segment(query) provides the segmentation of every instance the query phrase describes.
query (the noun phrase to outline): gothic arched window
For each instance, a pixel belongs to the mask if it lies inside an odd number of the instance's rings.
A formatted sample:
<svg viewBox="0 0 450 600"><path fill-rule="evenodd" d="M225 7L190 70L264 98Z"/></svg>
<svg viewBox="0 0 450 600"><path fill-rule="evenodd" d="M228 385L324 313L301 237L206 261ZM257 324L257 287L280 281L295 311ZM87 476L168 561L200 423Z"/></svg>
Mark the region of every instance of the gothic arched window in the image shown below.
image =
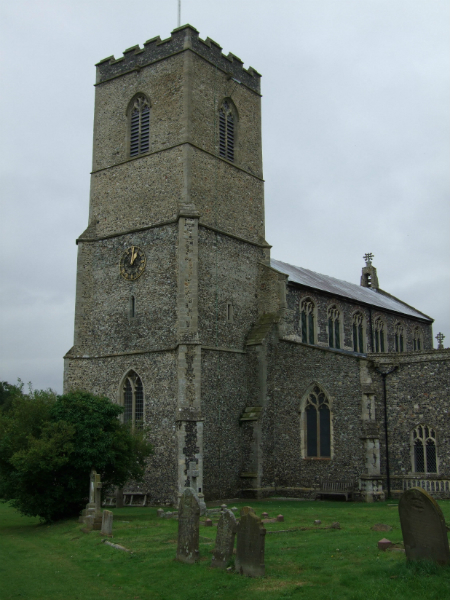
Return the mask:
<svg viewBox="0 0 450 600"><path fill-rule="evenodd" d="M305 408L306 452L306 457L322 457L327 458L331 457L331 417L329 401L324 392L316 385L308 395Z"/></svg>
<svg viewBox="0 0 450 600"><path fill-rule="evenodd" d="M130 110L130 156L133 157L145 153L149 151L150 115L150 106L146 97L142 94L139 94L134 100Z"/></svg>
<svg viewBox="0 0 450 600"><path fill-rule="evenodd" d="M144 398L143 387L141 379L134 371L130 371L125 378L122 388L122 403L124 407L123 420L125 422L131 422L133 430L136 427L140 428L143 424L144 410Z"/></svg>
<svg viewBox="0 0 450 600"><path fill-rule="evenodd" d="M413 346L414 351L418 351L422 350L423 347L422 334L420 327L415 327L414 331L414 335Z"/></svg>
<svg viewBox="0 0 450 600"><path fill-rule="evenodd" d="M234 162L235 132L235 120L231 106L232 105L225 99L219 111L219 152L220 156L230 161Z"/></svg>
<svg viewBox="0 0 450 600"><path fill-rule="evenodd" d="M414 461L413 470L417 473L437 473L436 435L435 430L425 425L420 425L414 429L412 437Z"/></svg>
<svg viewBox="0 0 450 600"><path fill-rule="evenodd" d="M340 334L340 313L336 306L333 306L328 309L328 330L329 346L332 348L341 349Z"/></svg>
<svg viewBox="0 0 450 600"><path fill-rule="evenodd" d="M403 352L405 348L404 337L404 328L402 324L400 323L396 323L394 330L395 350L395 352Z"/></svg>
<svg viewBox="0 0 450 600"><path fill-rule="evenodd" d="M315 307L313 302L308 298L302 300L300 310L301 308L301 334L303 343L314 344L315 342L315 336L314 311Z"/></svg>
<svg viewBox="0 0 450 600"><path fill-rule="evenodd" d="M353 347L354 351L360 353L364 353L364 318L361 312L356 312L353 316Z"/></svg>
<svg viewBox="0 0 450 600"><path fill-rule="evenodd" d="M381 352L381 353L385 352L385 326L383 320L379 317L375 319L373 328L374 342L374 349L376 353Z"/></svg>

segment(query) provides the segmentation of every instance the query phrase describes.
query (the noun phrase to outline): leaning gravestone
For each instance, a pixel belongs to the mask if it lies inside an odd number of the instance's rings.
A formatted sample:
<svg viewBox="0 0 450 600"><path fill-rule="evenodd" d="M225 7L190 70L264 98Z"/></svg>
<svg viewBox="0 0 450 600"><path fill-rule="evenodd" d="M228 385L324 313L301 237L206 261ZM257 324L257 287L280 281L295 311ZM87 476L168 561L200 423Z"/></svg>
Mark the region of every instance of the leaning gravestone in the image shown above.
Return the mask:
<svg viewBox="0 0 450 600"><path fill-rule="evenodd" d="M101 534L109 536L112 536L113 516L113 512L108 510L104 510L102 514L102 521Z"/></svg>
<svg viewBox="0 0 450 600"><path fill-rule="evenodd" d="M252 507L244 507L241 511L241 516L240 521L237 527L237 551L235 567L240 574L252 577L263 577L265 573L264 554L266 529L264 528L260 518L254 513Z"/></svg>
<svg viewBox="0 0 450 600"><path fill-rule="evenodd" d="M442 565L450 564L450 552L445 521L442 511L436 501L422 488L411 488L402 494L399 504L399 513L406 556L408 560L430 560Z"/></svg>
<svg viewBox="0 0 450 600"><path fill-rule="evenodd" d="M232 557L237 526L237 522L235 517L231 510L223 509L222 513L217 526L217 532L214 552L211 564L212 567L225 568Z"/></svg>
<svg viewBox="0 0 450 600"><path fill-rule="evenodd" d="M196 563L199 559L199 531L200 503L195 491L191 488L186 488L180 498L178 514L178 537L177 560L187 563Z"/></svg>

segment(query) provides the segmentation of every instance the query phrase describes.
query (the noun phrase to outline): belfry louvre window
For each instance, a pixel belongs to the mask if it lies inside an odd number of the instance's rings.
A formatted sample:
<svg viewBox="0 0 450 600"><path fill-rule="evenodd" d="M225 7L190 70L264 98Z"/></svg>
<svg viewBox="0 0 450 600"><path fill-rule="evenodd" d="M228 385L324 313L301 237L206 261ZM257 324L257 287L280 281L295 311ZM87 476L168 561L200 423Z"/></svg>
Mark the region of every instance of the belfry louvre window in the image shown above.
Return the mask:
<svg viewBox="0 0 450 600"><path fill-rule="evenodd" d="M315 342L314 319L314 304L309 298L302 300L301 307L301 334L303 343L314 344Z"/></svg>
<svg viewBox="0 0 450 600"><path fill-rule="evenodd" d="M131 109L130 132L130 156L136 156L145 153L149 151L150 116L150 107L147 99L143 95L139 95L135 100Z"/></svg>
<svg viewBox="0 0 450 600"><path fill-rule="evenodd" d="M340 336L340 313L336 306L332 306L328 311L328 328L329 346L332 348L341 349Z"/></svg>
<svg viewBox="0 0 450 600"><path fill-rule="evenodd" d="M307 400L305 409L306 425L306 457L318 457L327 458L331 457L331 416L329 402L324 392L316 385L309 395Z"/></svg>
<svg viewBox="0 0 450 600"><path fill-rule="evenodd" d="M122 390L122 400L124 408L123 418L124 422L131 422L133 428L141 428L143 424L144 410L144 397L142 381L138 375L133 370L126 376Z"/></svg>
<svg viewBox="0 0 450 600"><path fill-rule="evenodd" d="M404 328L402 324L398 322L395 326L394 336L395 342L395 352L403 352L404 350Z"/></svg>
<svg viewBox="0 0 450 600"><path fill-rule="evenodd" d="M377 318L374 322L373 330L374 340L374 348L375 352L385 352L385 328L384 323L381 318Z"/></svg>
<svg viewBox="0 0 450 600"><path fill-rule="evenodd" d="M414 466L414 471L417 473L437 473L436 433L434 429L425 425L420 425L414 429L413 434Z"/></svg>
<svg viewBox="0 0 450 600"><path fill-rule="evenodd" d="M228 102L224 101L219 112L219 152L220 156L225 158L230 161L234 161L235 130L234 117L230 106Z"/></svg>
<svg viewBox="0 0 450 600"><path fill-rule="evenodd" d="M364 318L360 312L356 312L353 317L353 347L354 351L360 353L364 353L364 330L363 326Z"/></svg>

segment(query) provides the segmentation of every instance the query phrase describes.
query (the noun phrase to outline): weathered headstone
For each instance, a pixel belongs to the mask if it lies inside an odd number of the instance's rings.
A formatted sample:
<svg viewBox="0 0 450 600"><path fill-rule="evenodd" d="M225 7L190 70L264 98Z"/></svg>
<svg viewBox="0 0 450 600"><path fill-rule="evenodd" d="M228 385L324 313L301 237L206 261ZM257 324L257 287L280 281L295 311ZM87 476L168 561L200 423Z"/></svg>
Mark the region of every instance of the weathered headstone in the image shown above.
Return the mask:
<svg viewBox="0 0 450 600"><path fill-rule="evenodd" d="M101 506L101 491L102 485L100 476L93 468L90 475L89 496L89 501L82 513L79 519L80 522L85 523L88 529L100 530L102 525Z"/></svg>
<svg viewBox="0 0 450 600"><path fill-rule="evenodd" d="M102 514L102 521L101 534L109 536L112 536L113 518L113 512L108 510L104 510Z"/></svg>
<svg viewBox="0 0 450 600"><path fill-rule="evenodd" d="M423 559L430 560L442 565L450 564L450 552L446 526L443 514L437 502L422 488L411 488L402 494L399 504L399 514L407 560L419 560Z"/></svg>
<svg viewBox="0 0 450 600"><path fill-rule="evenodd" d="M279 522L284 522L284 516L280 514L276 517L276 520Z"/></svg>
<svg viewBox="0 0 450 600"><path fill-rule="evenodd" d="M157 510L157 514L158 518L163 518L164 516L164 509L160 508L158 509Z"/></svg>
<svg viewBox="0 0 450 600"><path fill-rule="evenodd" d="M378 549L384 551L386 551L388 548L392 546L392 542L386 538L384 538L378 541Z"/></svg>
<svg viewBox="0 0 450 600"><path fill-rule="evenodd" d="M232 510L224 509L217 526L217 532L214 552L211 564L212 567L225 568L232 557L237 526L237 522Z"/></svg>
<svg viewBox="0 0 450 600"><path fill-rule="evenodd" d="M195 491L191 488L186 488L180 498L178 514L179 518L178 529L178 537L177 560L187 563L194 563L199 560L199 531L200 503Z"/></svg>
<svg viewBox="0 0 450 600"><path fill-rule="evenodd" d="M260 518L254 513L252 507L245 507L241 509L241 516L240 521L237 527L237 540L236 569L240 574L252 577L263 577L265 573L264 554L266 529L264 528Z"/></svg>
<svg viewBox="0 0 450 600"><path fill-rule="evenodd" d="M205 526L207 526L212 527L213 523L211 519L209 518L208 517L205 521Z"/></svg>

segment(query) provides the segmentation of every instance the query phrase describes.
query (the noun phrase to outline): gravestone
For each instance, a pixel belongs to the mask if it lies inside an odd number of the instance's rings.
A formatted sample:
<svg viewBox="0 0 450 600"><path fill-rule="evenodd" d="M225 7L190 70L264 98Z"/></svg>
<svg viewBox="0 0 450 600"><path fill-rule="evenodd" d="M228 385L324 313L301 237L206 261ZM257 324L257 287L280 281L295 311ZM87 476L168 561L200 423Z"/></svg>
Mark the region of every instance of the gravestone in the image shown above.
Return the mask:
<svg viewBox="0 0 450 600"><path fill-rule="evenodd" d="M101 491L102 485L100 476L93 468L90 475L89 494L89 501L82 513L79 519L80 522L85 523L88 529L100 530L102 525L101 504Z"/></svg>
<svg viewBox="0 0 450 600"><path fill-rule="evenodd" d="M399 513L406 556L408 560L419 560L423 559L430 560L442 565L450 564L450 552L445 521L442 511L436 501L422 488L411 488L402 494L399 504Z"/></svg>
<svg viewBox="0 0 450 600"><path fill-rule="evenodd" d="M260 518L254 513L252 507L245 507L241 509L241 516L240 521L237 527L237 540L236 569L240 574L252 577L263 577L265 573L264 554L266 529L264 528Z"/></svg>
<svg viewBox="0 0 450 600"><path fill-rule="evenodd" d="M218 523L215 547L211 564L212 567L225 568L232 557L234 547L234 543L237 527L237 522L232 510L224 509Z"/></svg>
<svg viewBox="0 0 450 600"><path fill-rule="evenodd" d="M199 559L199 531L200 503L195 491L191 488L186 488L180 498L178 514L178 537L177 560L187 563L196 563Z"/></svg>
<svg viewBox="0 0 450 600"><path fill-rule="evenodd" d="M113 515L112 511L106 510L104 510L102 514L102 521L101 534L109 536L112 536L113 519Z"/></svg>

